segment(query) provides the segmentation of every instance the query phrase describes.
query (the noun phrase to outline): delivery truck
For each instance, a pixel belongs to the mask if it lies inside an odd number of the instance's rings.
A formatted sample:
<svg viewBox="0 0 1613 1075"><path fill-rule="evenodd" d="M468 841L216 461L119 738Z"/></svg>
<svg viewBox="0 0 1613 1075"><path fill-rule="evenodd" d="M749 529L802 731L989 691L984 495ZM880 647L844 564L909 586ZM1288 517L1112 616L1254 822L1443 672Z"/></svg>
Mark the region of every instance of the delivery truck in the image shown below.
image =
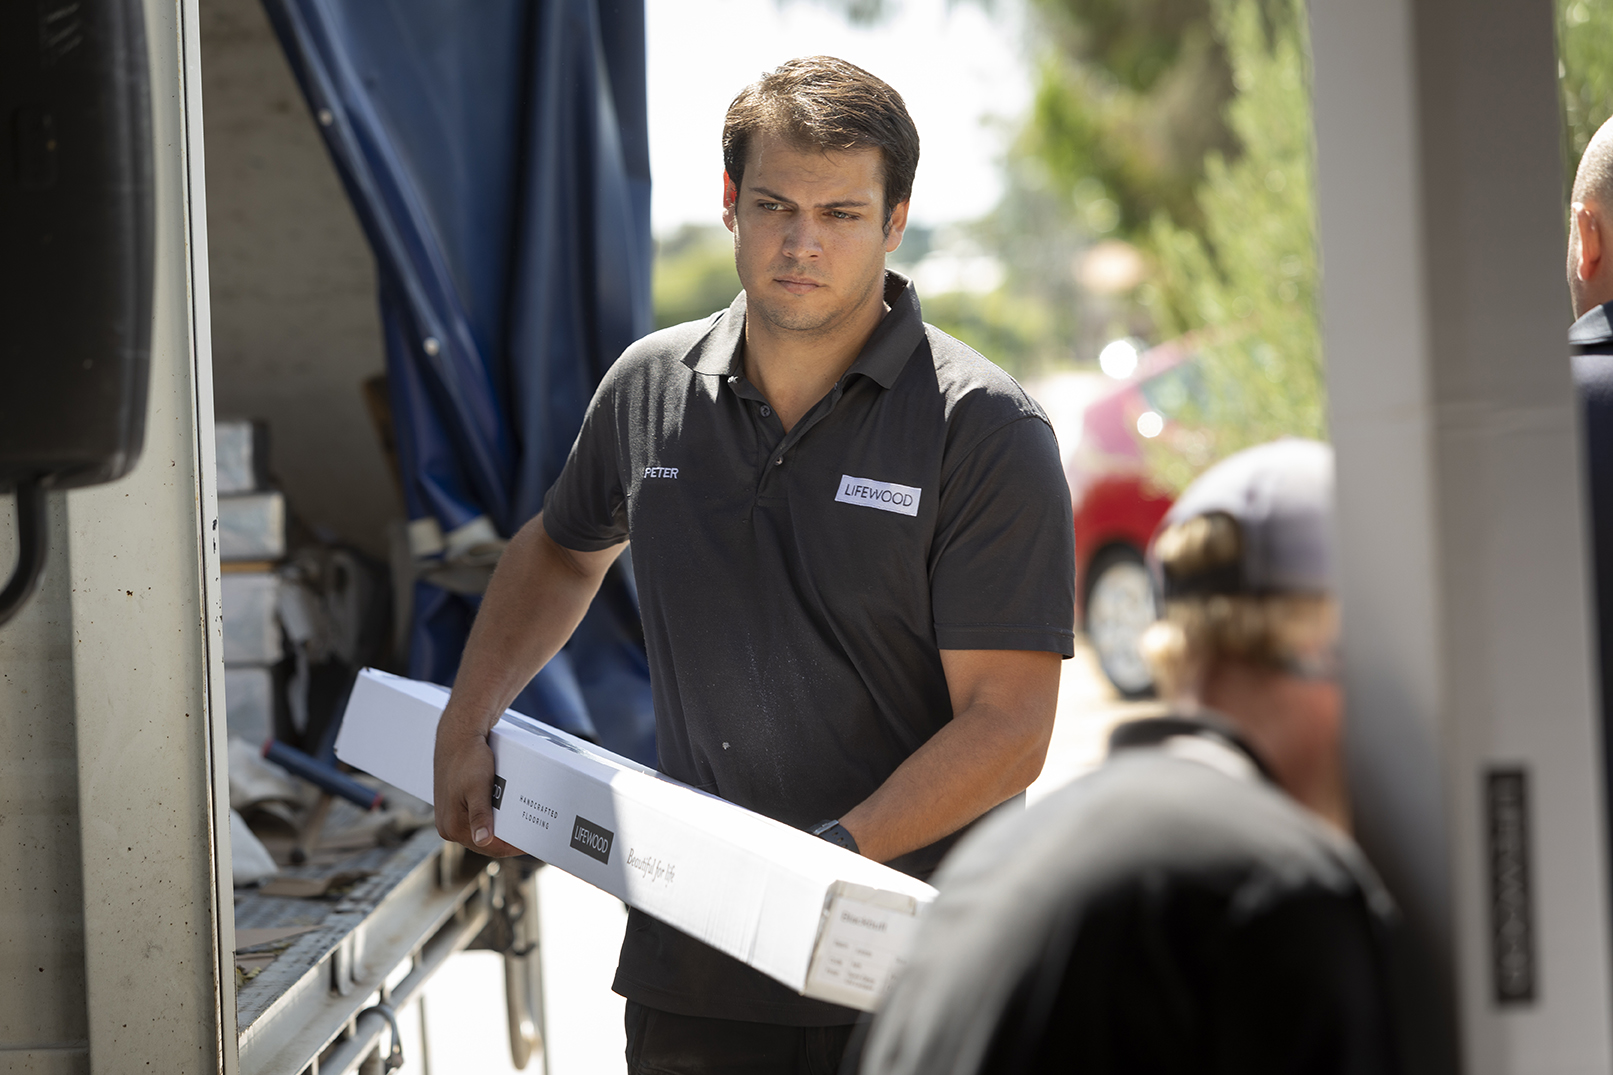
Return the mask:
<svg viewBox="0 0 1613 1075"><path fill-rule="evenodd" d="M615 86L581 85L642 141L643 13L632 4L440 5L389 23L364 18L334 52L332 38L362 5L102 1L9 6L0 19L4 307L17 324L0 377L3 508L0 685L6 884L0 1065L7 1070L307 1073L381 1070L395 1054L396 1019L451 954L474 945L504 952L507 1011L487 1014L519 1065L539 1062L543 1016L533 860L494 863L438 839L425 804L371 779L367 786L389 808L378 812L279 774L289 792L237 779L256 748L277 741L338 776L326 737L357 663L406 663L411 626L430 635L429 656L452 662L453 622L473 602L502 536L466 543L463 515L438 521L413 498L410 463L465 434L451 416L389 413L408 388L384 388L396 319L436 318L437 346L418 333L404 347L417 360L471 361L454 349L481 311L444 311L395 297L431 292L418 267L389 262L376 232L399 227L355 189L385 171L342 156L368 134L410 132L408 114L369 115L363 89L331 84L343 62L377 76L373 34L431 32L430 18L453 20L476 48L501 35L508 55L460 88L465 110L529 119L528 98L575 90L575 64L617 57L623 99L638 87L638 115L607 100ZM631 670L610 693L612 654L583 654L563 686L534 696L592 736L588 693L648 698ZM247 814L280 808L286 840L266 882L236 884L262 843L231 812L232 791ZM454 508L521 492L466 478ZM516 250L451 251L454 271L475 270ZM563 48L572 66L557 91L531 76L559 74L538 45ZM409 57L382 49L386 76L407 81ZM647 202L636 269L647 305ZM398 639L382 623L397 570ZM513 158L478 179L496 185L523 170ZM435 621L409 604L418 592L437 602ZM644 753L643 706L628 747ZM465 237L440 223L432 233L452 243ZM492 504L506 529L516 507Z"/></svg>

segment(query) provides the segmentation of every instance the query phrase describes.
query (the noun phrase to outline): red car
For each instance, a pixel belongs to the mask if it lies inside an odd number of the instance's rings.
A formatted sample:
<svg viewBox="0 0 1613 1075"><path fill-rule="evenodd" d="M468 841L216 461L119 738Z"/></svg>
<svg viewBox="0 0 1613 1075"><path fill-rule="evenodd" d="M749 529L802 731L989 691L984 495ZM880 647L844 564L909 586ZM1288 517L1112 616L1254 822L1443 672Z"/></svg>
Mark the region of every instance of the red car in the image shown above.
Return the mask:
<svg viewBox="0 0 1613 1075"><path fill-rule="evenodd" d="M1171 486L1153 473L1159 450L1185 460L1196 470L1206 464L1207 437L1180 421L1183 412L1202 392L1201 374L1188 340L1164 344L1142 354L1132 376L1114 382L1086 405L1074 447L1066 453L1066 472L1073 500L1079 618L1107 677L1124 697L1144 697L1153 691L1152 675L1137 649L1141 635L1157 616L1157 596L1144 556L1158 524L1175 499Z"/></svg>

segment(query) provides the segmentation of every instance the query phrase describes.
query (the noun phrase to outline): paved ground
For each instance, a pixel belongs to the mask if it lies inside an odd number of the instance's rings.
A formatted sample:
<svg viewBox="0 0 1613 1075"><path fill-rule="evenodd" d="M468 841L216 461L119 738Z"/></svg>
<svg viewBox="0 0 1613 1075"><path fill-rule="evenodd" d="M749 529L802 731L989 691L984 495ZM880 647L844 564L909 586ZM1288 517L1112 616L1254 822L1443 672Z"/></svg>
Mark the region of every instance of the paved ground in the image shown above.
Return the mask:
<svg viewBox="0 0 1613 1075"><path fill-rule="evenodd" d="M623 1071L622 1002L609 988L625 922L625 912L619 901L559 871L550 868L539 875L551 1075L615 1075ZM512 1071L506 1042L501 960L493 953L475 952L457 955L429 986L425 1006L429 1069L411 1051L404 1075L501 1075ZM1116 722L1156 710L1153 704L1119 701L1099 671L1091 651L1081 645L1074 659L1064 663L1054 735L1043 774L1028 792L1032 802L1098 764L1108 732ZM407 1012L403 1030L406 1044L419 1041L419 1012ZM536 1060L527 1071L544 1070Z"/></svg>

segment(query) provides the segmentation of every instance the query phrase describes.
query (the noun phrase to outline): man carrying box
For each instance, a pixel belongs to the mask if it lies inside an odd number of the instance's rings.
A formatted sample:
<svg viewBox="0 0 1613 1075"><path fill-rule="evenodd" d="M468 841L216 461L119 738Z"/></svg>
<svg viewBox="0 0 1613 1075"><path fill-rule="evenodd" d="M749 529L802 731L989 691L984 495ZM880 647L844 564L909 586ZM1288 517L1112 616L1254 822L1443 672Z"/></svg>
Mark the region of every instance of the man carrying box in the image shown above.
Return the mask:
<svg viewBox="0 0 1613 1075"><path fill-rule="evenodd" d="M1070 505L1053 434L1041 409L1004 372L922 320L913 285L883 264L902 239L919 140L899 94L869 73L834 58L793 60L740 93L724 123L724 209L743 291L727 311L641 339L608 371L543 512L513 538L487 592L437 737L435 798L439 832L487 854L517 853L493 835L491 727L530 677L565 643L624 543L631 539L654 691L660 769L668 775L923 878L975 818L1023 791L1041 769L1055 709L1060 657L1073 653L1073 556ZM856 1013L794 992L637 910L631 913L614 989L626 997L629 1071L834 1072Z"/></svg>

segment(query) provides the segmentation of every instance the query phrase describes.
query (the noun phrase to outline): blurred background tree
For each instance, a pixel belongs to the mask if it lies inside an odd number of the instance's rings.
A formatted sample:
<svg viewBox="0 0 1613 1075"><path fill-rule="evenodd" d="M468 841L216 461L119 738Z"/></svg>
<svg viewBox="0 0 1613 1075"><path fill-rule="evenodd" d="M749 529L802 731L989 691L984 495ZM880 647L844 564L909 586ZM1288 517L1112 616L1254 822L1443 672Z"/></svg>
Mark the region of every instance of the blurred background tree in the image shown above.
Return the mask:
<svg viewBox="0 0 1613 1075"><path fill-rule="evenodd" d="M1225 49L1214 33L1209 0L1029 0L1039 30L1038 83L1032 108L1017 145L1015 154L1039 162L1076 215L1095 236L1144 237L1155 215L1162 212L1180 226L1197 227L1202 219L1195 194L1207 152L1235 153L1236 143L1221 114L1235 90Z"/></svg>
<svg viewBox="0 0 1613 1075"><path fill-rule="evenodd" d="M1088 332L1101 327L1099 338L1131 334L1153 343L1193 333L1202 376L1172 417L1195 429L1197 450L1184 453L1181 441L1152 442L1153 470L1177 488L1210 460L1280 435L1325 436L1325 397L1317 313L1312 134L1305 13L1300 0L1032 0L1045 40L1037 99L1014 152L1041 167L1091 238L1113 237L1136 247L1151 270L1130 288L1083 296Z"/></svg>
<svg viewBox="0 0 1613 1075"><path fill-rule="evenodd" d="M724 226L715 223L710 225L685 225L670 235L658 238L652 285L655 320L658 329L707 316L730 305L741 289L734 263L732 236Z"/></svg>
<svg viewBox="0 0 1613 1075"><path fill-rule="evenodd" d="M1590 138L1613 111L1613 0L1557 0L1559 73L1565 132L1566 181L1571 185L1575 168Z"/></svg>
<svg viewBox="0 0 1613 1075"><path fill-rule="evenodd" d="M1314 212L1314 149L1308 73L1307 25L1301 0L1285 0L1262 11L1254 0L1214 0L1212 7L1218 39L1224 43L1236 91L1223 114L1240 151L1233 157L1214 149L1205 158L1203 176L1195 191L1203 223L1197 228L1183 227L1161 211L1152 220L1148 245L1160 265L1157 283L1140 289L1139 300L1149 306L1162 333L1200 332L1204 394L1196 399L1197 421L1212 439L1208 454L1214 458L1284 435L1326 437L1325 386L1317 305L1318 264ZM1195 460L1159 460L1165 477L1185 485Z"/></svg>

